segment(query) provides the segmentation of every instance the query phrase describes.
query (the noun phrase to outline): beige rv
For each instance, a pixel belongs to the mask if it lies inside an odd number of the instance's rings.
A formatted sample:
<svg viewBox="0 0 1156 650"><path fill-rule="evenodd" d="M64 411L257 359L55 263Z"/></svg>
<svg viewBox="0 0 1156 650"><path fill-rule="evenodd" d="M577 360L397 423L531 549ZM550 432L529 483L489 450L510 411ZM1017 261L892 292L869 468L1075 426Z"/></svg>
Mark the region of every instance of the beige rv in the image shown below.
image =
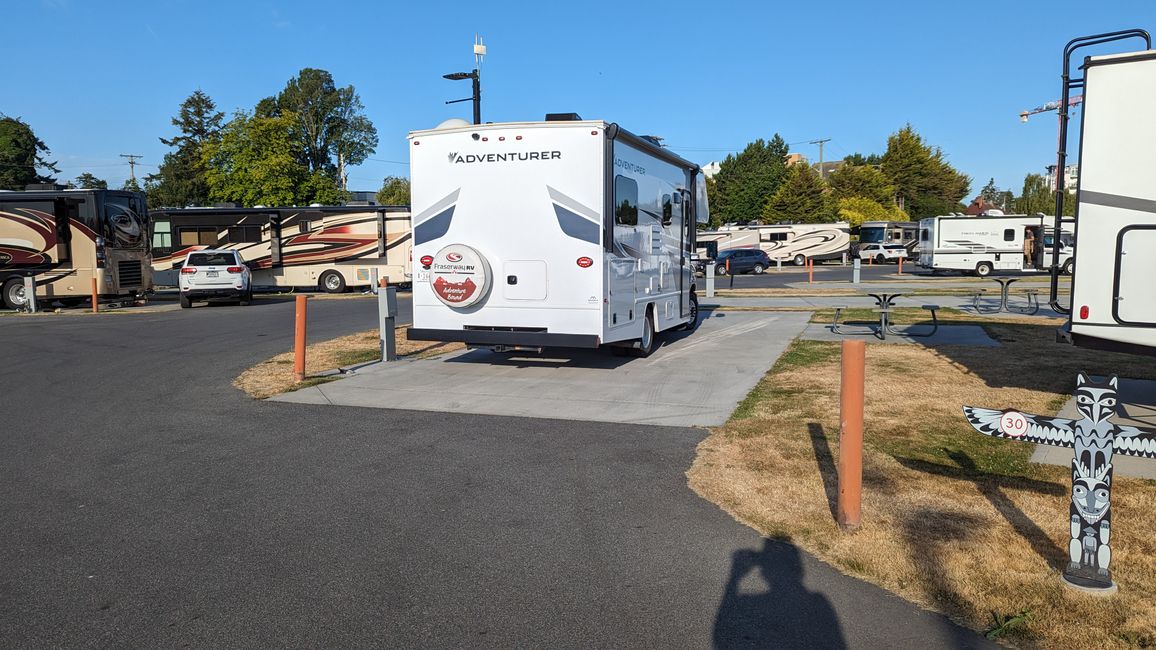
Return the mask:
<svg viewBox="0 0 1156 650"><path fill-rule="evenodd" d="M176 286L179 268L188 253L207 248L237 250L252 270L253 287L317 287L331 293L339 293L354 287L370 287L374 274L396 286L410 283L410 254L412 245L410 215L407 207L364 205L260 208L195 208L155 210L151 213L154 281L159 285Z"/></svg>
<svg viewBox="0 0 1156 650"><path fill-rule="evenodd" d="M28 304L25 277L34 277L36 297L41 301L64 301L89 298L93 292L92 280L96 278L96 292L101 298L140 296L152 288L147 213L144 195L125 191L52 189L0 193L0 298L6 308L19 309Z"/></svg>

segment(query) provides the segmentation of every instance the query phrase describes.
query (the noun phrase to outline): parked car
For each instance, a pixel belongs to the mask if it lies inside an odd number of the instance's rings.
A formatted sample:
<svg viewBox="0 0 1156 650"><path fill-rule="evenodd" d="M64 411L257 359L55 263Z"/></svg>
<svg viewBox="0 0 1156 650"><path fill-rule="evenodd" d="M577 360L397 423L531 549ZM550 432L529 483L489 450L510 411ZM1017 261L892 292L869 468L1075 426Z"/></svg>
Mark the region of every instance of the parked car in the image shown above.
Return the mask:
<svg viewBox="0 0 1156 650"><path fill-rule="evenodd" d="M864 260L871 259L878 263L892 262L896 264L901 257L905 259L909 256L906 247L901 244L887 244L869 243L859 245L859 257Z"/></svg>
<svg viewBox="0 0 1156 650"><path fill-rule="evenodd" d="M766 252L760 249L748 248L732 249L721 251L714 262L716 275L727 275L727 264L729 260L730 272L735 274L746 273L762 274L771 266L771 262Z"/></svg>
<svg viewBox="0 0 1156 650"><path fill-rule="evenodd" d="M190 308L193 301L224 300L233 301L243 306L249 305L252 299L251 272L237 251L233 250L206 249L189 253L181 265L179 276L180 304L182 308Z"/></svg>

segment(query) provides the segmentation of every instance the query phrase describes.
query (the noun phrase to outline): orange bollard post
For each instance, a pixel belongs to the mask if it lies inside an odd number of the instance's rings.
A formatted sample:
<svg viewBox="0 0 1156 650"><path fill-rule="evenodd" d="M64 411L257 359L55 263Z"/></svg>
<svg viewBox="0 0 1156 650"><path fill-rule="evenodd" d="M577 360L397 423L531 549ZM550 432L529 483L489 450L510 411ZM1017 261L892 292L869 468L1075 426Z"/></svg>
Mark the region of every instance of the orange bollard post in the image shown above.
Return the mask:
<svg viewBox="0 0 1156 650"><path fill-rule="evenodd" d="M93 313L99 313L98 290L98 284L97 280L94 276L91 280L91 304Z"/></svg>
<svg viewBox="0 0 1156 650"><path fill-rule="evenodd" d="M808 280L808 284L813 283L813 266L814 260L811 258L807 258Z"/></svg>
<svg viewBox="0 0 1156 650"><path fill-rule="evenodd" d="M902 275L903 273L903 261L904 259L901 255L898 259L898 275Z"/></svg>
<svg viewBox="0 0 1156 650"><path fill-rule="evenodd" d="M307 310L306 306L307 296L299 294L296 298L295 339L295 380L298 382L304 381L305 377L306 339L306 322Z"/></svg>
<svg viewBox="0 0 1156 650"><path fill-rule="evenodd" d="M842 530L852 532L859 528L861 513L862 454L865 366L865 343L861 340L843 340L842 345L840 434L839 447L837 521Z"/></svg>

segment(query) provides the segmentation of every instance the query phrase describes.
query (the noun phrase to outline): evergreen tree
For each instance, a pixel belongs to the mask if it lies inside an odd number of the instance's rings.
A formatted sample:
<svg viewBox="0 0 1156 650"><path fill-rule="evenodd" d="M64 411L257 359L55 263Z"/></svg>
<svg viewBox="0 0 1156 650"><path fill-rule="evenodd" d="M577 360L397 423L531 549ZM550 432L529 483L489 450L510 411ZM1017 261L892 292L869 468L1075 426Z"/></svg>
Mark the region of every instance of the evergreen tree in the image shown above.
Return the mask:
<svg viewBox="0 0 1156 650"><path fill-rule="evenodd" d="M790 167L786 178L766 204L762 212L763 223L785 222L808 223L821 223L835 221L835 207L826 184L816 171L806 164L797 164Z"/></svg>
<svg viewBox="0 0 1156 650"><path fill-rule="evenodd" d="M13 190L24 190L26 185L36 183L50 183L56 181L51 176L40 174L37 169L44 169L52 173L59 173L59 169L44 157L51 153L48 147L35 134L30 126L19 118L8 117L0 113L0 189Z"/></svg>
<svg viewBox="0 0 1156 650"><path fill-rule="evenodd" d="M713 178L713 196L708 185L708 199L711 209L711 222L713 226L729 222L746 223L760 218L767 202L776 192L787 174L786 159L789 149L783 138L776 133L769 143L761 139L751 143L739 155L729 155L720 164L720 170Z"/></svg>
<svg viewBox="0 0 1156 650"><path fill-rule="evenodd" d="M946 162L941 149L926 144L909 124L888 137L888 147L881 160L882 170L896 187L898 197L905 211L916 218L946 214L955 210L970 187L970 178L956 170Z"/></svg>
<svg viewBox="0 0 1156 650"><path fill-rule="evenodd" d="M406 178L392 176L388 176L383 181L383 185L376 195L376 202L381 205L410 205L411 201L410 192L410 181Z"/></svg>
<svg viewBox="0 0 1156 650"><path fill-rule="evenodd" d="M881 164L882 157L877 154L864 155L859 153L852 153L844 158L845 165L856 166L877 166Z"/></svg>
<svg viewBox="0 0 1156 650"><path fill-rule="evenodd" d="M894 199L896 188L883 173L874 167L866 166L853 166L845 164L840 168L828 175L827 180L835 199L861 197L869 199L877 203L885 209L894 204Z"/></svg>
<svg viewBox="0 0 1156 650"><path fill-rule="evenodd" d="M123 190L135 192L141 192L142 188L141 187L136 179L131 177L125 181L121 189Z"/></svg>
<svg viewBox="0 0 1156 650"><path fill-rule="evenodd" d="M108 189L107 181L98 178L89 172L84 172L75 179L75 186L81 189Z"/></svg>
<svg viewBox="0 0 1156 650"><path fill-rule="evenodd" d="M209 190L204 163L204 149L207 143L214 141L219 135L224 114L216 110L215 104L208 95L198 89L182 102L177 115L170 122L179 129L178 135L170 139L160 138L162 143L176 149L166 154L158 172L145 178L145 187L149 194L150 204L156 206L183 207L189 205L202 205L208 202Z"/></svg>

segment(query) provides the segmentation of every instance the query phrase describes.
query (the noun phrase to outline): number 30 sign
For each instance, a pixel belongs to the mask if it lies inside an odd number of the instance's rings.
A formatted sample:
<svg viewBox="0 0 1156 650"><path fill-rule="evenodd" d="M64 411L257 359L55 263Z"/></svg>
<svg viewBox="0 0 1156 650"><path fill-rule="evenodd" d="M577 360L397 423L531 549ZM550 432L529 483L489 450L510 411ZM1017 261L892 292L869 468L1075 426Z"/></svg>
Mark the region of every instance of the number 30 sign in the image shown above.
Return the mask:
<svg viewBox="0 0 1156 650"><path fill-rule="evenodd" d="M1027 420L1023 414L1013 411L1008 411L1001 416L1000 421L1000 429L1005 435L1013 437L1022 437L1027 433L1028 427Z"/></svg>

